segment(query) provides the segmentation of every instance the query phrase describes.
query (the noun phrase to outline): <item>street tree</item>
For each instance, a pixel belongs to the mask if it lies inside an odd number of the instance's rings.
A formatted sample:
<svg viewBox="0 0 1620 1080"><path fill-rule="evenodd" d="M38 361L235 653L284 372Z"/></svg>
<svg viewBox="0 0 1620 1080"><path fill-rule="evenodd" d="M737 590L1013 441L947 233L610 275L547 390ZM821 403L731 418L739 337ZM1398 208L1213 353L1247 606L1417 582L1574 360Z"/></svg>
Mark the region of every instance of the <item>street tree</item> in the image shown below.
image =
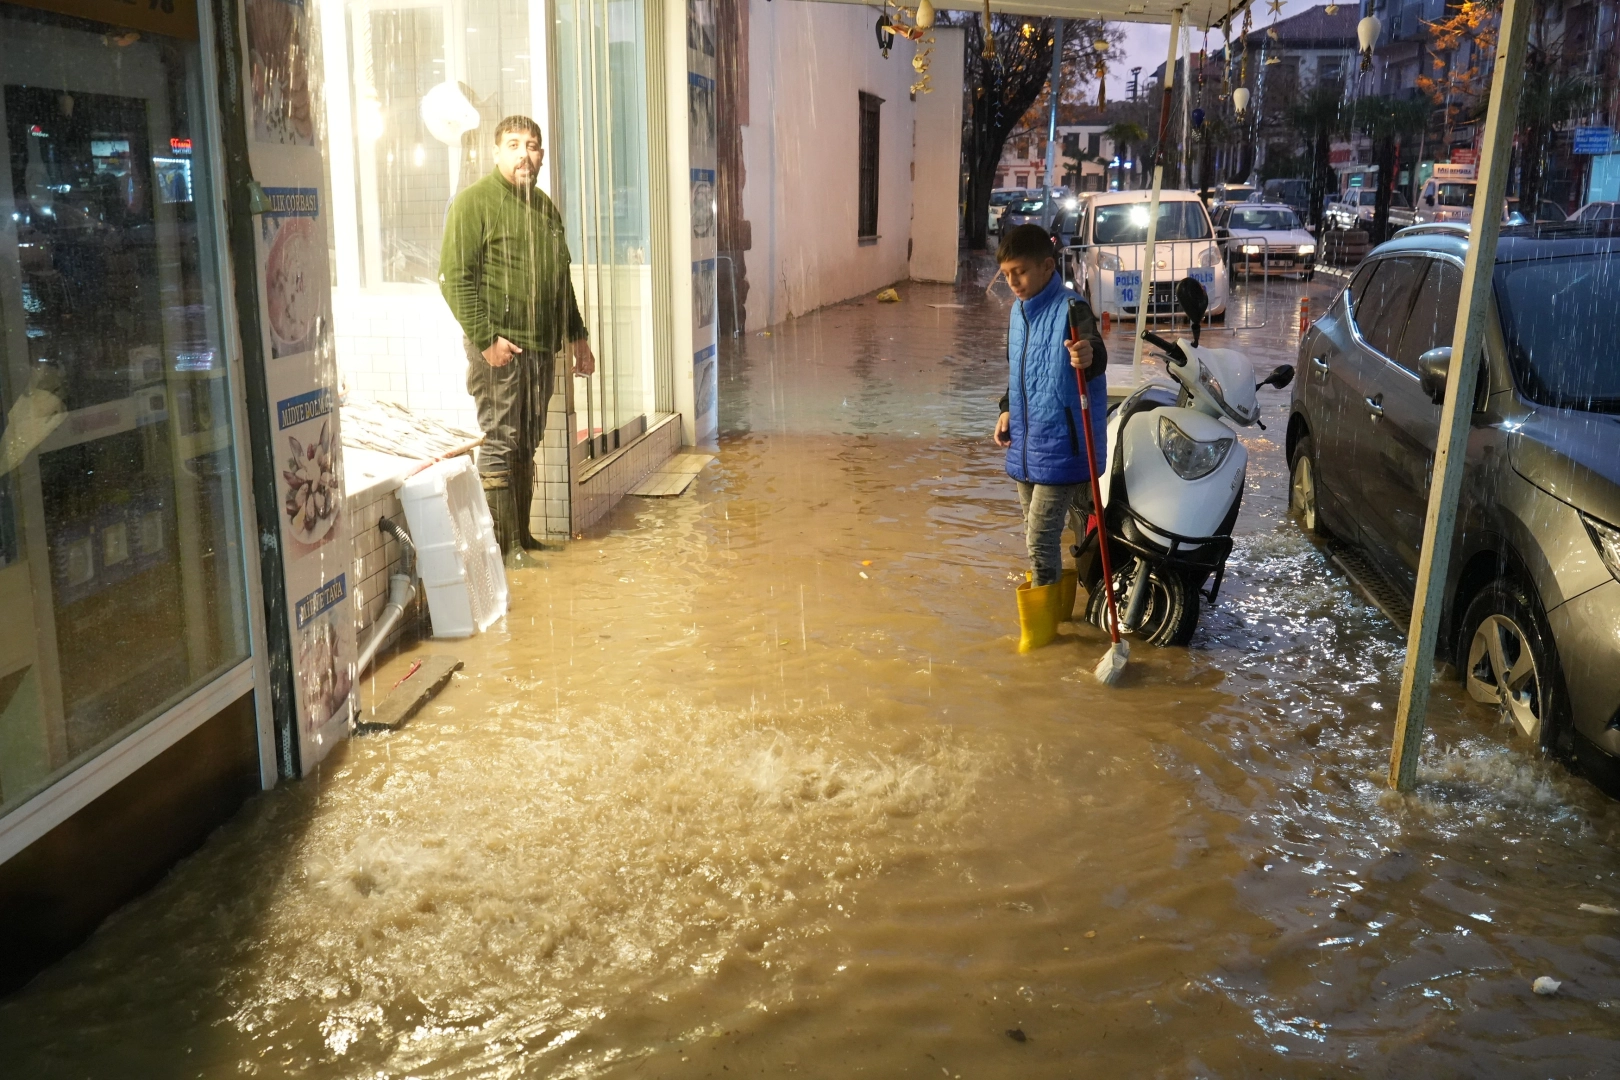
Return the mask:
<svg viewBox="0 0 1620 1080"><path fill-rule="evenodd" d="M1111 142L1115 149L1115 155L1120 163L1119 168L1118 188L1124 191L1128 186L1124 169L1127 162L1134 160L1131 153L1132 147L1140 149L1145 146L1148 140L1147 132L1141 124L1130 121L1121 121L1110 125L1102 135Z"/></svg>
<svg viewBox="0 0 1620 1080"><path fill-rule="evenodd" d="M1042 97L1050 78L1055 20L993 14L988 41L980 15L946 11L938 16L938 24L959 26L965 30L963 163L967 177L965 234L969 248L982 249L987 245L989 200L1005 145ZM1064 101L1081 102L1086 82L1096 77L1094 70L1116 52L1122 36L1118 30L1098 20L1066 20L1063 59ZM1108 46L1099 52L1097 42Z"/></svg>
<svg viewBox="0 0 1620 1080"><path fill-rule="evenodd" d="M1430 102L1424 98L1400 98L1383 95L1377 95L1354 100L1346 112L1349 130L1367 137L1373 145L1377 176L1374 223L1372 239L1376 243L1385 240L1389 233L1388 223L1397 167L1397 143L1403 139L1421 134L1425 129L1431 109Z"/></svg>
<svg viewBox="0 0 1620 1080"><path fill-rule="evenodd" d="M1307 154L1310 165L1310 223L1320 229L1327 193L1333 189L1335 180L1331 160L1331 146L1334 134L1341 130L1341 117L1345 105L1342 85L1336 82L1328 82L1314 86L1293 102L1287 112L1289 124L1307 146Z"/></svg>

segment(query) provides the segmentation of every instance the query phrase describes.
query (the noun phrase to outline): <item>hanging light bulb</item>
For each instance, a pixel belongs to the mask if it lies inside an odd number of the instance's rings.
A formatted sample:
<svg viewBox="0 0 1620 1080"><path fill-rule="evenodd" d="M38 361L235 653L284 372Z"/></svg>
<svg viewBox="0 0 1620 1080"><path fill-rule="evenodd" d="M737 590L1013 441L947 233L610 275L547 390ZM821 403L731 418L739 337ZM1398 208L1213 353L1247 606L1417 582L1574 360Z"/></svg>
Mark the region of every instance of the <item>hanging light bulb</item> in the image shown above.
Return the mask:
<svg viewBox="0 0 1620 1080"><path fill-rule="evenodd" d="M1362 57L1360 68L1361 73L1371 70L1372 60L1372 50L1377 41L1381 31L1381 21L1374 15L1369 15L1358 22L1357 35Z"/></svg>
<svg viewBox="0 0 1620 1080"><path fill-rule="evenodd" d="M1250 97L1250 92L1247 87L1239 86L1232 91L1232 98L1235 114L1240 119L1244 116Z"/></svg>
<svg viewBox="0 0 1620 1080"><path fill-rule="evenodd" d="M924 30L932 28L935 22L936 12L933 4L928 0L920 0L916 13L915 25Z"/></svg>

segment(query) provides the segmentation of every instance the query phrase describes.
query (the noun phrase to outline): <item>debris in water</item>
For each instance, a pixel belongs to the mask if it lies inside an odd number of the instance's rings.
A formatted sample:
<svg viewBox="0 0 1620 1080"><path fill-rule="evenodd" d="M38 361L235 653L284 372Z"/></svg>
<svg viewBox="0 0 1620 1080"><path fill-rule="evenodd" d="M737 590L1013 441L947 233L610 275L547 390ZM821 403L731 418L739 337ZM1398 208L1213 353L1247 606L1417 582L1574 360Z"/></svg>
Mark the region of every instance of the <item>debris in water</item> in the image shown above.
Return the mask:
<svg viewBox="0 0 1620 1080"><path fill-rule="evenodd" d="M1094 939L1097 935L1097 931L1093 930L1089 930L1085 932L1084 937L1088 939Z"/></svg>
<svg viewBox="0 0 1620 1080"><path fill-rule="evenodd" d="M1027 1037L1020 1027L1006 1030L1007 1036L1016 1042L1023 1043L1027 1041Z"/></svg>
<svg viewBox="0 0 1620 1080"><path fill-rule="evenodd" d="M878 302L887 303L899 303L901 299L897 291L891 287L883 290L877 293L875 298Z"/></svg>
<svg viewBox="0 0 1620 1080"><path fill-rule="evenodd" d="M1582 912L1600 915L1611 916L1620 916L1620 910L1613 907L1598 905L1587 903L1580 903L1578 910Z"/></svg>
<svg viewBox="0 0 1620 1080"><path fill-rule="evenodd" d="M863 579L868 579L869 581L869 576L863 571L859 572L859 576Z"/></svg>
<svg viewBox="0 0 1620 1080"><path fill-rule="evenodd" d="M1533 992L1539 995L1550 996L1557 993L1561 985L1560 981L1547 976L1541 976L1536 979L1532 985Z"/></svg>

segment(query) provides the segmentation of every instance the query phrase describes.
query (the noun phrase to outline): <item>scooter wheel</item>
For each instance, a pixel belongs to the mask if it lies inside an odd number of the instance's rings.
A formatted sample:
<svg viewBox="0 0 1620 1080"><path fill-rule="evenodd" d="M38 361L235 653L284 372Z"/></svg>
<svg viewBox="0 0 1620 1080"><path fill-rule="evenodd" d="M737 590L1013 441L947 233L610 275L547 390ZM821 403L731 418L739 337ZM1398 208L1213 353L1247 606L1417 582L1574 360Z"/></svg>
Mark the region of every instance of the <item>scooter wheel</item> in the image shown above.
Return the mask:
<svg viewBox="0 0 1620 1080"><path fill-rule="evenodd" d="M1196 586L1186 575L1160 567L1151 570L1139 626L1133 632L1134 636L1150 644L1162 647L1187 645L1196 629L1200 606L1200 595ZM1088 596L1087 620L1104 629L1108 627L1106 599L1101 588L1093 588ZM1134 574L1134 565L1128 564L1114 574L1116 604L1122 615Z"/></svg>

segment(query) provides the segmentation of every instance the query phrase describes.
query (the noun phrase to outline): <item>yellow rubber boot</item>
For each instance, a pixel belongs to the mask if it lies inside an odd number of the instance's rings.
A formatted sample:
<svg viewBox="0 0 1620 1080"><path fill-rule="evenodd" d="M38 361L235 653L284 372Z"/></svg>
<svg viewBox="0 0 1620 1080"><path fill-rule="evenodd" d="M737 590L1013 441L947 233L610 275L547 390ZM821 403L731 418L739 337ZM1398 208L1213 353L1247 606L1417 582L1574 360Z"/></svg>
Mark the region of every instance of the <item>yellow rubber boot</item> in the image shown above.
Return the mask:
<svg viewBox="0 0 1620 1080"><path fill-rule="evenodd" d="M1078 582L1078 569L1063 569L1059 584L1059 595L1057 613L1057 622L1072 621L1077 592Z"/></svg>
<svg viewBox="0 0 1620 1080"><path fill-rule="evenodd" d="M1059 615L1058 608L1061 583L1037 587L1027 582L1020 584L1016 593L1020 626L1019 653L1025 653L1048 644L1055 639Z"/></svg>

